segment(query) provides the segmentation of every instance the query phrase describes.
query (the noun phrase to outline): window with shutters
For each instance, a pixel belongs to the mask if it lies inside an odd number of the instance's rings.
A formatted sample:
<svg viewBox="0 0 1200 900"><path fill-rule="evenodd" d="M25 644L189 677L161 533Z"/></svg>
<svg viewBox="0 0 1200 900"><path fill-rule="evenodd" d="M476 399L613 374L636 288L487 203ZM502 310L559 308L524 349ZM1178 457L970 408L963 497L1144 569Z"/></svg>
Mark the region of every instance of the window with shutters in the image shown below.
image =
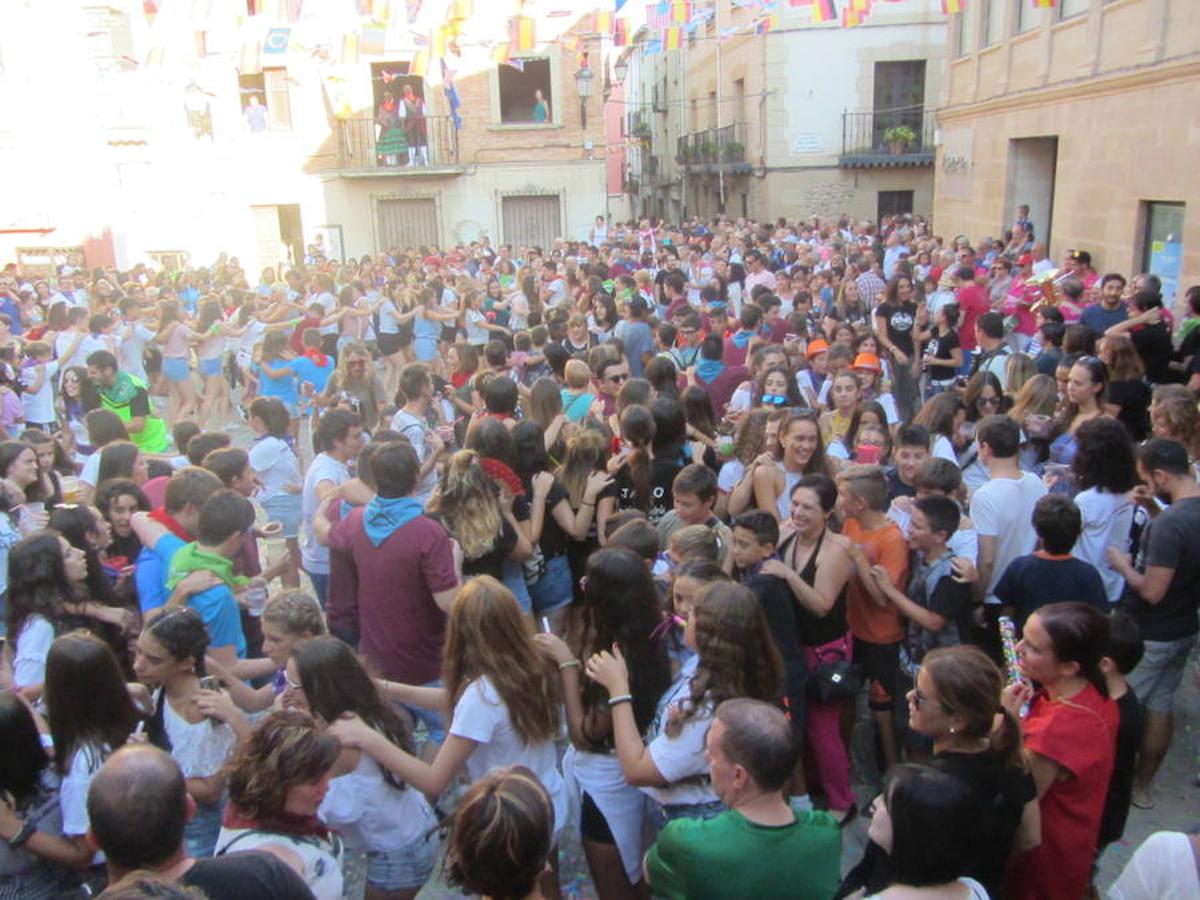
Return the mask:
<svg viewBox="0 0 1200 900"><path fill-rule="evenodd" d="M286 68L266 68L259 73L239 75L240 102L246 127L250 132L269 131L289 131L293 128Z"/></svg>

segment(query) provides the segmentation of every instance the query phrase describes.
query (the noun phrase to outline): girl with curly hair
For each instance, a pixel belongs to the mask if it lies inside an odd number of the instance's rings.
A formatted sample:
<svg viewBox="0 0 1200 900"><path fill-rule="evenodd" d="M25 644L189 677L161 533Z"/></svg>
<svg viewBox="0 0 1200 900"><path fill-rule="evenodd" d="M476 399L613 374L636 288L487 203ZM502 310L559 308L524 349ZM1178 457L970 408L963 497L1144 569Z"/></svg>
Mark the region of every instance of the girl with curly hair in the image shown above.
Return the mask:
<svg viewBox="0 0 1200 900"><path fill-rule="evenodd" d="M432 763L417 758L356 715L340 718L330 729L346 746L357 747L374 758L380 766L431 797L442 793L464 766L471 781L477 781L493 770L510 765L528 765L553 799L555 845L568 816L566 790L558 768L555 740L561 723L557 679L540 655L528 625L512 593L497 580L486 575L473 578L460 589L449 616L444 653L443 688L384 683L386 695L404 704L451 712L451 726ZM548 896L559 896L555 853L549 854L554 871L543 879L542 890Z"/></svg>
<svg viewBox="0 0 1200 900"><path fill-rule="evenodd" d="M642 789L659 805L659 821L683 817L702 819L714 816L724 809L709 783L698 779L710 771L705 755L705 738L717 705L727 699L747 697L773 703L779 695L783 666L758 603L750 589L732 582L712 582L697 595L684 631L684 641L697 655L684 664L676 681L662 698L647 732L649 744L643 742L627 663L619 646L595 652L586 663L587 675L607 690L615 750L627 783Z"/></svg>

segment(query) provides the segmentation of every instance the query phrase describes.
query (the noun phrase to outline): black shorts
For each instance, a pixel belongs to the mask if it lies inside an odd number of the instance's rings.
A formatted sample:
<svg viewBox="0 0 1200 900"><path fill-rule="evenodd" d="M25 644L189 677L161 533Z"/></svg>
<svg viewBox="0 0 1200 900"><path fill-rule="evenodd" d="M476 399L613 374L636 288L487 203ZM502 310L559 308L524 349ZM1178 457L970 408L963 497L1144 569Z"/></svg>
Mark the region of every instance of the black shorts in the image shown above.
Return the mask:
<svg viewBox="0 0 1200 900"><path fill-rule="evenodd" d="M583 839L602 844L615 845L615 840L603 814L587 792L583 790L582 797L580 824L580 832Z"/></svg>
<svg viewBox="0 0 1200 900"><path fill-rule="evenodd" d="M440 340L445 343L452 344L456 342L458 338L458 329L453 325L448 326L443 325L440 336Z"/></svg>
<svg viewBox="0 0 1200 900"><path fill-rule="evenodd" d="M377 345L380 352L383 356L388 357L392 356L400 350L402 346L400 333L379 333L377 336Z"/></svg>
<svg viewBox="0 0 1200 900"><path fill-rule="evenodd" d="M853 646L854 662L862 666L864 678L868 687L868 705L872 711L889 711L895 707L895 693L899 668L899 654L900 642L885 644L876 644L855 638Z"/></svg>

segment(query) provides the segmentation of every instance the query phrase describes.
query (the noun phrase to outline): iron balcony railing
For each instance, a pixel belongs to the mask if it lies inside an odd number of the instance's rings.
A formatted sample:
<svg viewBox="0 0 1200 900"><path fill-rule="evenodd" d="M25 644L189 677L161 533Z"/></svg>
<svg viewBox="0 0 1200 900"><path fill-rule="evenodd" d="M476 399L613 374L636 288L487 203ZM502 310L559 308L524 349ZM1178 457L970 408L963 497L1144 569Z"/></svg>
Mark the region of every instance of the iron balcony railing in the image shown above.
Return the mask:
<svg viewBox="0 0 1200 900"><path fill-rule="evenodd" d="M727 165L744 165L747 161L744 133L744 122L720 127L679 137L677 143L676 162L689 167Z"/></svg>
<svg viewBox="0 0 1200 900"><path fill-rule="evenodd" d="M933 110L916 107L843 113L843 126L841 162L843 166L919 165L931 165L933 161L935 118Z"/></svg>
<svg viewBox="0 0 1200 900"><path fill-rule="evenodd" d="M458 133L450 116L426 116L423 121L423 129L419 129L412 120L400 120L399 134L389 134L373 120L368 118L345 119L339 122L338 141L339 168L348 171L415 171L430 167L459 166ZM423 137L425 142L423 154L419 140ZM411 146L415 149L411 158L408 149Z"/></svg>

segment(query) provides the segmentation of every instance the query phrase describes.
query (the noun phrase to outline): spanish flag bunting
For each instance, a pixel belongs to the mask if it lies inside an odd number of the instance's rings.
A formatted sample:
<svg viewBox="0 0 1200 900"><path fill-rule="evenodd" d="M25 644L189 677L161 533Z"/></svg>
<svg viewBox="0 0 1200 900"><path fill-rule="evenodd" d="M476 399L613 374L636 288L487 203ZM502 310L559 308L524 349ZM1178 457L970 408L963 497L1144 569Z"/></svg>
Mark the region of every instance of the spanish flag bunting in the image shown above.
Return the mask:
<svg viewBox="0 0 1200 900"><path fill-rule="evenodd" d="M414 55L412 63L410 67L409 74L415 77L423 78L427 75L429 60L429 52L425 50L418 50Z"/></svg>
<svg viewBox="0 0 1200 900"><path fill-rule="evenodd" d="M609 11L599 11L594 14L593 32L603 35L612 35L614 26L614 13Z"/></svg>
<svg viewBox="0 0 1200 900"><path fill-rule="evenodd" d="M341 62L344 64L353 64L359 62L359 42L357 33L350 32L343 35L341 47Z"/></svg>
<svg viewBox="0 0 1200 900"><path fill-rule="evenodd" d="M671 0L670 7L670 21L675 24L686 24L690 21L691 15L691 4L690 0Z"/></svg>
<svg viewBox="0 0 1200 900"><path fill-rule="evenodd" d="M492 50L492 61L503 65L509 61L511 54L511 45L507 42L503 42L494 46Z"/></svg>
<svg viewBox="0 0 1200 900"><path fill-rule="evenodd" d="M963 10L964 0L942 0L942 12L947 15L961 13Z"/></svg>
<svg viewBox="0 0 1200 900"><path fill-rule="evenodd" d="M623 19L617 19L614 24L613 39L614 46L622 47L630 45L628 26L627 20Z"/></svg>
<svg viewBox="0 0 1200 900"><path fill-rule="evenodd" d="M511 19L511 39L512 49L518 52L528 51L534 49L535 43L535 21L532 17L518 16Z"/></svg>
<svg viewBox="0 0 1200 900"><path fill-rule="evenodd" d="M668 51L673 50L677 50L681 45L681 35L682 29L677 26L672 26L663 30L663 48Z"/></svg>
<svg viewBox="0 0 1200 900"><path fill-rule="evenodd" d="M1055 5L1055 0L1032 0L1032 4L1034 8L1053 8Z"/></svg>
<svg viewBox="0 0 1200 900"><path fill-rule="evenodd" d="M854 6L852 2L842 8L842 14L841 25L845 28L854 27L860 24L862 20L860 12Z"/></svg>
<svg viewBox="0 0 1200 900"><path fill-rule="evenodd" d="M852 5L854 9L865 17L870 12L872 0L852 0Z"/></svg>
<svg viewBox="0 0 1200 900"><path fill-rule="evenodd" d="M833 21L836 19L836 11L831 0L812 0L812 21L818 23Z"/></svg>

